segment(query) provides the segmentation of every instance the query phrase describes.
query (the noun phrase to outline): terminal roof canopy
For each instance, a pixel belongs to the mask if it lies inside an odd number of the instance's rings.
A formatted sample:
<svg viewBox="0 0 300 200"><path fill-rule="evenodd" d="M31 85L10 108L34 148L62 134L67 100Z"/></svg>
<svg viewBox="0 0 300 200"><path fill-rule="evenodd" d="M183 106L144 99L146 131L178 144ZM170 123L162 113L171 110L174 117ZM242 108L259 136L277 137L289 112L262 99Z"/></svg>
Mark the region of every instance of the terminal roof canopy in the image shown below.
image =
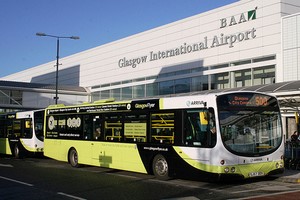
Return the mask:
<svg viewBox="0 0 300 200"><path fill-rule="evenodd" d="M6 81L0 80L0 88L3 89L14 89L18 88L23 90L38 89L42 89L55 90L55 85L50 84L34 83L20 82L10 81ZM77 92L80 92L87 93L87 92L86 88L82 87L67 85L58 85L58 89L61 90Z"/></svg>
<svg viewBox="0 0 300 200"><path fill-rule="evenodd" d="M290 82L285 82L275 83L263 85L259 85L244 87L235 88L231 88L219 90L209 90L197 92L194 92L193 95L200 94L204 94L221 92L238 91L253 91L265 93L275 94L281 96L280 94L282 93L291 92L298 92L300 95L300 81L288 81Z"/></svg>

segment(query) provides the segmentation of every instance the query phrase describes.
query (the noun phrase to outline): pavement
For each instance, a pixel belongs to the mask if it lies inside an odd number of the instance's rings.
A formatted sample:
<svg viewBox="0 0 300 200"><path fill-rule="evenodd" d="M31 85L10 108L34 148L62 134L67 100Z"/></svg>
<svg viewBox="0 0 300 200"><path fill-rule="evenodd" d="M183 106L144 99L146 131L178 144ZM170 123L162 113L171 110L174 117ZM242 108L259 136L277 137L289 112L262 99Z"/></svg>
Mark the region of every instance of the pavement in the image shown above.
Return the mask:
<svg viewBox="0 0 300 200"><path fill-rule="evenodd" d="M300 183L300 170L285 169L284 173L282 174L274 175L274 177L278 177L277 180L279 181L291 183Z"/></svg>

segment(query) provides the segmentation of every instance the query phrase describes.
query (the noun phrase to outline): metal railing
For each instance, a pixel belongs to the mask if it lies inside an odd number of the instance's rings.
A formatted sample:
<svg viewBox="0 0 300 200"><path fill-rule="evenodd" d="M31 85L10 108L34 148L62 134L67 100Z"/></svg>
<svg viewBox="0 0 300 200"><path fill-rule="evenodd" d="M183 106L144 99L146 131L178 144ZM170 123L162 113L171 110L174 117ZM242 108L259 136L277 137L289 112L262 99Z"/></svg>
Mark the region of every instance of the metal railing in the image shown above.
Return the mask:
<svg viewBox="0 0 300 200"><path fill-rule="evenodd" d="M296 170L300 170L300 141L287 141L285 145L285 168L290 169Z"/></svg>

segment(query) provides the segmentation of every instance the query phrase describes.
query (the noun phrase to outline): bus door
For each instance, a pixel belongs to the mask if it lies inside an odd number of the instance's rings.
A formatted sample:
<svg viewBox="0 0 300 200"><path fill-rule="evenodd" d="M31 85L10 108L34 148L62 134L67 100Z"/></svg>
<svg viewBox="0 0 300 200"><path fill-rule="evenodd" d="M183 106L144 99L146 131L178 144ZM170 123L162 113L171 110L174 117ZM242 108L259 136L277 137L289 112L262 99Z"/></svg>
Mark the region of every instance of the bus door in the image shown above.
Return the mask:
<svg viewBox="0 0 300 200"><path fill-rule="evenodd" d="M103 134L102 123L101 116L99 115L94 115L92 119L92 124L91 124L93 128L92 127L93 133L91 145L92 157L92 162L97 162L98 164L99 165L101 153L101 145L98 141L103 139Z"/></svg>
<svg viewBox="0 0 300 200"><path fill-rule="evenodd" d="M207 147L211 147L215 146L216 142L216 126L215 121L214 112L212 108L208 108L210 109L192 110L188 110L186 114L185 135L185 144L191 146Z"/></svg>
<svg viewBox="0 0 300 200"><path fill-rule="evenodd" d="M100 139L105 142L100 142L100 143L95 141L93 149L93 159L98 161L97 165L104 167L121 168L119 167L125 165L122 161L123 157L122 150L123 145L122 144L121 146L119 142L123 141L123 136L122 115L118 114L119 115L113 114L107 114L102 117L100 117L100 121L102 118L101 125L101 135ZM95 122L99 121L96 118Z"/></svg>
<svg viewBox="0 0 300 200"><path fill-rule="evenodd" d="M21 129L22 123L22 122L23 121L14 119L15 120L10 120L8 121L9 123L7 127L8 134L8 138L11 151L12 149L12 154L18 157L20 153L20 150L21 144L19 144L21 135L22 127Z"/></svg>
<svg viewBox="0 0 300 200"><path fill-rule="evenodd" d="M20 142L21 142L23 147L25 147L25 149L32 151L34 151L35 145L35 141L32 139L33 135L32 119L30 118L26 118L28 119L21 119L21 124L20 138Z"/></svg>

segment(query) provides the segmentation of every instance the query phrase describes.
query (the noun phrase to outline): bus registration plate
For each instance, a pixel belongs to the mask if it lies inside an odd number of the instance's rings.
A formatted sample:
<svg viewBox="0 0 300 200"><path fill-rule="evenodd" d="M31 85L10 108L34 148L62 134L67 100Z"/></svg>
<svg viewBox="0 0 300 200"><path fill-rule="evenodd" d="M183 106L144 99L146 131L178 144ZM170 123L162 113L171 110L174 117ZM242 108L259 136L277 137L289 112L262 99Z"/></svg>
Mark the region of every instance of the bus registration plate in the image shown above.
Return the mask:
<svg viewBox="0 0 300 200"><path fill-rule="evenodd" d="M255 177L264 176L264 172L250 172L249 175L249 177Z"/></svg>

